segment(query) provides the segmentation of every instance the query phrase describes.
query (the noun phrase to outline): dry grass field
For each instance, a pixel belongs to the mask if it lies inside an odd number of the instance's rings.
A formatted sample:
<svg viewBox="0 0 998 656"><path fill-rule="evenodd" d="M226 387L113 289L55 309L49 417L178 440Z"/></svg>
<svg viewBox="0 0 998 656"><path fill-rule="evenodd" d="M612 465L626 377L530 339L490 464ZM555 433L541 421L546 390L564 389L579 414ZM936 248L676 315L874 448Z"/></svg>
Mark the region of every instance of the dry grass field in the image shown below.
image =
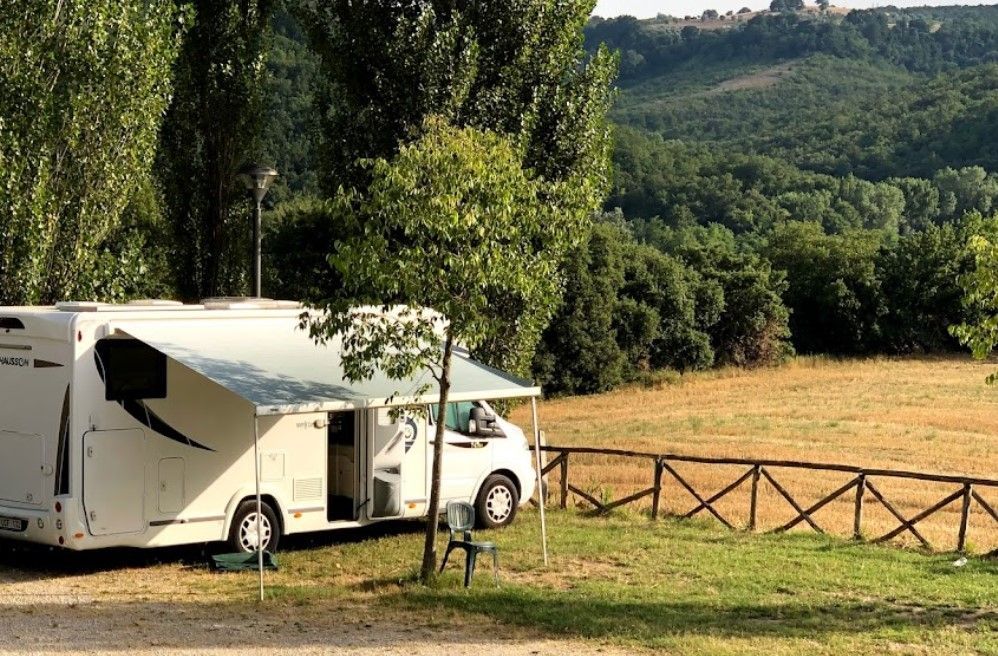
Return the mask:
<svg viewBox="0 0 998 656"><path fill-rule="evenodd" d="M540 420L550 445L613 447L662 453L796 460L998 478L998 389L984 385L984 379L996 366L957 356L948 358L837 360L803 357L778 368L755 370L724 369L679 377L654 387L632 387L597 396L550 400L540 403ZM599 498L619 499L650 485L653 471L650 462L598 456L572 455L569 481ZM910 517L958 489L957 485L880 478L874 483L905 516ZM805 508L848 481L851 475L773 468L772 473ZM720 490L745 471L745 467L681 464L675 467L705 496ZM961 504L957 501L917 525L937 550L954 548ZM760 483L759 529L774 528L797 515L768 483ZM826 530L845 536L852 535L853 494L849 493L818 512L814 519ZM970 522L969 548L983 553L998 548L998 525L974 503ZM884 507L867 496L863 529L868 538L879 536L898 525ZM747 483L717 504L720 511L737 526L747 523L749 487ZM696 505L692 497L666 474L662 500L666 512L685 513ZM529 425L529 408L518 408L511 418L522 426ZM998 507L998 489L978 490L993 507ZM915 540L907 534L896 542L912 546ZM557 472L552 473L551 488L557 491ZM793 530L811 530L804 525Z"/></svg>

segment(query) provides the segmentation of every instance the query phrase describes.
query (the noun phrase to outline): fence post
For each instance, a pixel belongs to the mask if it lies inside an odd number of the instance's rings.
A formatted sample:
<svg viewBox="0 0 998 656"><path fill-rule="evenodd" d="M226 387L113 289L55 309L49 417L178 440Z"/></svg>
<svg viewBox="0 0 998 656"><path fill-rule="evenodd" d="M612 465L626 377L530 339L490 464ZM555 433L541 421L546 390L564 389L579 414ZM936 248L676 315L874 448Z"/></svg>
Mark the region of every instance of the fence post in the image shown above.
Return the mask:
<svg viewBox="0 0 998 656"><path fill-rule="evenodd" d="M560 509L567 509L568 485L568 466L569 452L562 452L562 459L560 465Z"/></svg>
<svg viewBox="0 0 998 656"><path fill-rule="evenodd" d="M866 477L864 473L860 473L857 478L855 502L855 508L853 534L854 539L858 541L862 539L862 524L864 500L866 485Z"/></svg>
<svg viewBox="0 0 998 656"><path fill-rule="evenodd" d="M970 482L964 483L962 502L960 525L959 530L957 547L957 551L963 553L966 548L966 540L969 522L969 515L973 489Z"/></svg>
<svg viewBox="0 0 998 656"><path fill-rule="evenodd" d="M757 524L758 492L759 482L761 474L761 465L756 464L753 468L751 486L749 525L749 531L755 531Z"/></svg>
<svg viewBox="0 0 998 656"><path fill-rule="evenodd" d="M653 485L654 489L652 503L652 519L657 520L659 513L661 490L661 482L663 471L662 462L660 458L656 458L655 461Z"/></svg>

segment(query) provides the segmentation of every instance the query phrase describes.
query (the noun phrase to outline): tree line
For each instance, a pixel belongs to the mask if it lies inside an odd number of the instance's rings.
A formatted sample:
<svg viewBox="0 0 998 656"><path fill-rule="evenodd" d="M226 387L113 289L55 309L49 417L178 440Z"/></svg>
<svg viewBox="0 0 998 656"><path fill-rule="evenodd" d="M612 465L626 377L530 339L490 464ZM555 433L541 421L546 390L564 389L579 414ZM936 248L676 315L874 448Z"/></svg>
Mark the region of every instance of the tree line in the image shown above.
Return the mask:
<svg viewBox="0 0 998 656"><path fill-rule="evenodd" d="M985 229L998 201L998 183L980 138L949 139L947 148L931 145L931 121L907 121L928 103L944 116L964 97L987 106L993 66L981 65L996 42L990 8L950 15L923 10L889 18L886 12L855 12L841 22L790 16L761 16L743 27L716 34L649 33L626 19L590 21L591 2L450 3L252 2L93 2L29 0L0 18L0 204L3 208L0 295L2 303L44 303L71 297L114 300L160 295L188 300L247 292L247 203L235 171L248 160L265 159L283 173L267 202L264 289L268 295L302 299L329 309L362 294L348 279L340 247L371 235L368 223L383 226L385 243L402 246L409 237L371 204L375 180L409 144L514 155L527 179L544 185L525 195L559 210L529 243L556 258L556 287L539 306L529 296L490 289L482 301L496 317L516 318L474 343L475 355L494 365L539 378L551 393L597 392L663 369L687 371L723 364L754 366L778 362L794 352L852 354L930 351L956 347L947 326L974 321L976 311L963 303L958 277L977 271L966 244ZM963 67L959 75L937 78L917 93L903 77L899 119L910 131L828 130L829 137L848 133L853 141L793 141L795 121L766 106L754 113L731 103L767 142L738 142L727 128L697 123L680 142L620 125L612 137L607 120L618 56L593 44L600 38L621 49L625 91L616 115L631 123L629 88L643 73L628 69L631 52L682 75L710 58L759 61L811 52L866 71L872 57L920 71ZM830 70L829 90L850 71L816 58L808 81ZM404 302L415 294L411 288L366 301ZM469 233L464 247L472 254L484 236ZM510 149L480 140L477 134L498 136ZM696 90L676 102L698 108ZM878 149L890 141L892 160Z"/></svg>
<svg viewBox="0 0 998 656"><path fill-rule="evenodd" d="M397 3L367 2L164 0L96 4L77 0L30 0L0 13L0 163L4 169L0 303L42 304L70 298L116 300L163 295L193 302L209 296L246 294L249 250L246 193L235 175L243 164L271 154L287 178L269 202L290 220L272 219L273 245L304 243L321 276L290 268L300 262L271 248L268 292L305 300L320 308L338 305L348 294L339 248L370 233L374 220L364 221L379 159L387 162L430 133L455 129L495 136L511 148L526 179L539 185L534 200L557 212L530 244L558 264L551 280L558 283L563 252L584 236L610 185L611 138L607 119L617 62L610 50L583 51L581 33L592 10L592 1L490 3L425 0ZM511 293L497 285L485 291L494 315L508 318L505 329L475 344L476 355L494 365L526 374L550 312L526 293ZM409 304L409 291L351 300ZM471 260L486 236L468 230L466 249ZM447 141L453 150L479 143L475 136ZM293 289L274 281L309 280L309 285ZM406 240L397 229L386 235L389 245Z"/></svg>
<svg viewBox="0 0 998 656"><path fill-rule="evenodd" d="M725 30L702 30L690 24L681 29L668 29L668 22L658 19L643 21L627 16L608 19L594 18L587 27L586 34L589 44L603 43L621 51L621 81L630 84L694 62L713 62L747 59L762 61L799 58L818 53L823 53L849 59L881 60L917 72L936 72L994 62L996 56L992 45L998 33L998 10L994 6L939 8L853 10L844 17L825 14L801 14L780 5L780 13L765 13Z"/></svg>

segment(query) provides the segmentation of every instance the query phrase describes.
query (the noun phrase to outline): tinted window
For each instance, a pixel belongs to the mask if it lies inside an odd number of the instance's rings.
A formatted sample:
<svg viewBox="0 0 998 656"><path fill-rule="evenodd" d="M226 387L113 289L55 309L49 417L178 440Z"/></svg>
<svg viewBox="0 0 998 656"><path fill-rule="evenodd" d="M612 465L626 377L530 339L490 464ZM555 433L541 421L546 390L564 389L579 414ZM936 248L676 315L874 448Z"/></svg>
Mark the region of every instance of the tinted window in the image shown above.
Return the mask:
<svg viewBox="0 0 998 656"><path fill-rule="evenodd" d="M166 355L139 341L127 339L108 339L99 341L96 346L97 364L105 383L105 399L111 401L142 399L166 398L167 387L166 362Z"/></svg>
<svg viewBox="0 0 998 656"><path fill-rule="evenodd" d="M467 434L469 427L471 410L478 405L474 402L457 402L447 404L445 427L450 430L462 433ZM436 403L430 406L431 420L435 421L439 407Z"/></svg>

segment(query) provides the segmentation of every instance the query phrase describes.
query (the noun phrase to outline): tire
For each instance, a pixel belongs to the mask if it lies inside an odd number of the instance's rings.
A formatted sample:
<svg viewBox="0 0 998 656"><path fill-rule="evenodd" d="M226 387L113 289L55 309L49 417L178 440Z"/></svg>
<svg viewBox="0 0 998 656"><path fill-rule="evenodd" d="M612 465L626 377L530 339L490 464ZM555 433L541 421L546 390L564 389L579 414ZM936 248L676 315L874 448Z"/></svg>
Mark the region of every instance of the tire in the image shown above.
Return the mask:
<svg viewBox="0 0 998 656"><path fill-rule="evenodd" d="M239 505L233 517L228 540L229 547L235 552L254 553L256 549L256 516L257 504L255 500L246 500ZM262 531L264 535L263 546L264 550L273 553L277 550L281 536L281 526L273 509L265 500L262 504Z"/></svg>
<svg viewBox="0 0 998 656"><path fill-rule="evenodd" d="M475 505L476 509L476 523L479 528L498 528L510 524L516 516L519 504L519 495L516 486L511 479L504 475L498 474L492 474L486 479L481 488Z"/></svg>

